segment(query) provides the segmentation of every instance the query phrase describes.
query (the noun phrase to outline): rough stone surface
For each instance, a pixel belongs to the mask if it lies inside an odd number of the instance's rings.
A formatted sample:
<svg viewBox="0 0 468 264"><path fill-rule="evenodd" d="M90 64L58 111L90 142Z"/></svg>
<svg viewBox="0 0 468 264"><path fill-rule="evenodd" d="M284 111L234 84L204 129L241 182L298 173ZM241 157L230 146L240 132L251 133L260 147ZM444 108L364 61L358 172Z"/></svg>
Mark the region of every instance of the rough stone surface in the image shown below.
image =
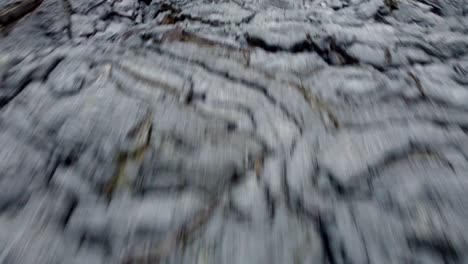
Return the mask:
<svg viewBox="0 0 468 264"><path fill-rule="evenodd" d="M8 0L0 2L0 263L48 264L53 263L240 263L352 263L468 263L468 210L468 0L207 0Z"/></svg>

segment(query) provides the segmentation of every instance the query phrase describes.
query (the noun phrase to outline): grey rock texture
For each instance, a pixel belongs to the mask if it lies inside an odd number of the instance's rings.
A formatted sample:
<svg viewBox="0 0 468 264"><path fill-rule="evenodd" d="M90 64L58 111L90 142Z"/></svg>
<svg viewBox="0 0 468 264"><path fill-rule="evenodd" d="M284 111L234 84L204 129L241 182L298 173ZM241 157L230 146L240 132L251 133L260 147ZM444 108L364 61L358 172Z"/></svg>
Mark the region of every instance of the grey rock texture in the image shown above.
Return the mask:
<svg viewBox="0 0 468 264"><path fill-rule="evenodd" d="M322 263L326 264L401 263L468 263L468 210L468 0L459 0L163 0L8 0L0 2L0 264L100 263Z"/></svg>

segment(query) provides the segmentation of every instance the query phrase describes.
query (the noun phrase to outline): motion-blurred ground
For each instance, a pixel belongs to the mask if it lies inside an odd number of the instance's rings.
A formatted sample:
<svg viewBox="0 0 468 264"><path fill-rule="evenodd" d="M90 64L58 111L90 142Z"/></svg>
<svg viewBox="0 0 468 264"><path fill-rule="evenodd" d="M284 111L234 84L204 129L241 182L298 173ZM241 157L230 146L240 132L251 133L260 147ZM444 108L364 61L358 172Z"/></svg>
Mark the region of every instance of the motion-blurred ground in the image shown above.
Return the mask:
<svg viewBox="0 0 468 264"><path fill-rule="evenodd" d="M468 0L459 0L145 0L0 0L0 264L197 263L357 264L374 263L468 263Z"/></svg>

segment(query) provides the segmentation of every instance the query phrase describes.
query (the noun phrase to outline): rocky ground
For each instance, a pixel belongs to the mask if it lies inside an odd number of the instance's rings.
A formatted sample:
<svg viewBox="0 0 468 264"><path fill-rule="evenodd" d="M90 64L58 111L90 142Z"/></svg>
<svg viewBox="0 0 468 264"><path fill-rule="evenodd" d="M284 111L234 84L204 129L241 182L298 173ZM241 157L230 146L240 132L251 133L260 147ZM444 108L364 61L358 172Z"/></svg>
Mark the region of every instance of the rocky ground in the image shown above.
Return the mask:
<svg viewBox="0 0 468 264"><path fill-rule="evenodd" d="M73 0L1 0L0 11L0 263L44 264L113 263L279 263L344 263L468 263L468 23L468 0Z"/></svg>

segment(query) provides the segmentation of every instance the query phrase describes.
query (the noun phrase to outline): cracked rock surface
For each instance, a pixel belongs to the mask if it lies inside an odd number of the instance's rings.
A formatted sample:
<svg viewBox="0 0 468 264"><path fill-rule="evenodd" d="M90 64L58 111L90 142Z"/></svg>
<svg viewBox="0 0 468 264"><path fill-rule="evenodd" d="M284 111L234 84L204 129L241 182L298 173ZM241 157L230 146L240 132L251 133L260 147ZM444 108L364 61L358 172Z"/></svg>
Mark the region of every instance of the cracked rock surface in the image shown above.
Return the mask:
<svg viewBox="0 0 468 264"><path fill-rule="evenodd" d="M468 43L468 0L95 0L5 0L0 3L0 211L0 264L99 263L279 263L361 264L366 263L468 263Z"/></svg>

